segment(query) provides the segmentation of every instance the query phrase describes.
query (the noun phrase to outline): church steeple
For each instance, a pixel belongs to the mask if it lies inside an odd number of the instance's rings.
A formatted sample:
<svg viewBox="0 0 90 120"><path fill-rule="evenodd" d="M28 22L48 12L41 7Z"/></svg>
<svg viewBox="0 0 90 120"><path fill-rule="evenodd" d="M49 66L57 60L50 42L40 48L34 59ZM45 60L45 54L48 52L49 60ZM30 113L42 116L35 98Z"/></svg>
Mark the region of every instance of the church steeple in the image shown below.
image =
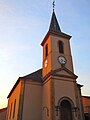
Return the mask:
<svg viewBox="0 0 90 120"><path fill-rule="evenodd" d="M59 62L59 56L64 56L62 57L66 59L62 60L65 62L65 67L71 71L72 73L73 71L73 65L72 61L71 52L69 40L70 40L71 36L66 34L61 31L58 21L55 14L54 7L53 8L52 16L50 24L49 29L41 44L43 48L43 62L42 66L43 70L42 74L43 72L43 77L44 77L50 73L52 71L57 70L57 69L62 67L63 66L62 63Z"/></svg>
<svg viewBox="0 0 90 120"><path fill-rule="evenodd" d="M49 31L54 32L61 33L61 30L56 17L54 10L53 11L52 16L50 24Z"/></svg>

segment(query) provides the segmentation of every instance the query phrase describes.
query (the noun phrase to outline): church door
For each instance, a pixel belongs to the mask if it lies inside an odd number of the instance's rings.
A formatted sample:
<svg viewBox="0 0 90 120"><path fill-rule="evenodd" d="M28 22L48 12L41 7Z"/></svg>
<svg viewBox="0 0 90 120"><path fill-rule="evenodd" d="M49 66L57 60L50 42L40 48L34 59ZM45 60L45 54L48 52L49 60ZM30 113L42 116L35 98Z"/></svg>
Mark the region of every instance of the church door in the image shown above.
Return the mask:
<svg viewBox="0 0 90 120"><path fill-rule="evenodd" d="M72 120L72 114L71 105L69 101L67 100L63 100L61 103L60 107L61 109L61 120Z"/></svg>

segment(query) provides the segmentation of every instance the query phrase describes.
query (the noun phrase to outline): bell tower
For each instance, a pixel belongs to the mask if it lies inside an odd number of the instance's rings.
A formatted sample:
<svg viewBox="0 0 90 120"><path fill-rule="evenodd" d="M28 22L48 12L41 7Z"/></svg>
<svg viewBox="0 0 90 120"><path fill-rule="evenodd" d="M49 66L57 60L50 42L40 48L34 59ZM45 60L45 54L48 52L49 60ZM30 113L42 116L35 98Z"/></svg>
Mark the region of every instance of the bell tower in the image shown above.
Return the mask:
<svg viewBox="0 0 90 120"><path fill-rule="evenodd" d="M42 103L43 109L42 116L43 120L58 120L56 119L63 120L84 120L82 111L81 93L81 89L80 89L82 86L78 84L77 83L76 78L77 80L77 76L74 73L72 58L70 46L70 40L71 36L62 32L55 14L54 9L53 10L53 11L50 24L49 29L41 44L43 48L43 52L42 71L43 82L42 93Z"/></svg>
<svg viewBox="0 0 90 120"><path fill-rule="evenodd" d="M41 44L43 48L43 61L42 65L43 71L43 77L48 74L48 73L61 67L62 66L66 66L66 68L70 70L72 73L73 71L73 66L71 53L70 44L70 40L71 36L66 34L62 32L58 23L54 10L53 11L52 16L50 24L49 30L46 35L44 39Z"/></svg>

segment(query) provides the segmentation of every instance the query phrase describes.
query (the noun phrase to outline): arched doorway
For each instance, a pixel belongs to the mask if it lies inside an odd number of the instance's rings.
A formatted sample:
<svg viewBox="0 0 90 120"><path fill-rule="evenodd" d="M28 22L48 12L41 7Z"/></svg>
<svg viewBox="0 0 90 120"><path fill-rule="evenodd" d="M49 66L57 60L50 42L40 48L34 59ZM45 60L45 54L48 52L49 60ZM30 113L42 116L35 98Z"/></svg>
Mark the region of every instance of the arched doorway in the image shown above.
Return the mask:
<svg viewBox="0 0 90 120"><path fill-rule="evenodd" d="M61 115L59 116L61 116L61 120L72 120L72 110L71 103L67 100L63 100L60 105L61 110L60 108Z"/></svg>

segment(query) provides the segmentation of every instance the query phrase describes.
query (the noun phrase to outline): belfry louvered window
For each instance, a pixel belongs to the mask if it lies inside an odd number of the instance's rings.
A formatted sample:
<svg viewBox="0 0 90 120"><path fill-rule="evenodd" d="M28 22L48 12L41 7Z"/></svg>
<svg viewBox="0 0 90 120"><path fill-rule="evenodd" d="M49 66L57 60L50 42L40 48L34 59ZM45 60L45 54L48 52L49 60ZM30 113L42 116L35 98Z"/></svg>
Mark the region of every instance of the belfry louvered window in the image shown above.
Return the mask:
<svg viewBox="0 0 90 120"><path fill-rule="evenodd" d="M45 57L47 57L48 53L48 44L46 44L45 49Z"/></svg>
<svg viewBox="0 0 90 120"><path fill-rule="evenodd" d="M64 49L63 42L62 41L58 41L59 53L64 53Z"/></svg>

